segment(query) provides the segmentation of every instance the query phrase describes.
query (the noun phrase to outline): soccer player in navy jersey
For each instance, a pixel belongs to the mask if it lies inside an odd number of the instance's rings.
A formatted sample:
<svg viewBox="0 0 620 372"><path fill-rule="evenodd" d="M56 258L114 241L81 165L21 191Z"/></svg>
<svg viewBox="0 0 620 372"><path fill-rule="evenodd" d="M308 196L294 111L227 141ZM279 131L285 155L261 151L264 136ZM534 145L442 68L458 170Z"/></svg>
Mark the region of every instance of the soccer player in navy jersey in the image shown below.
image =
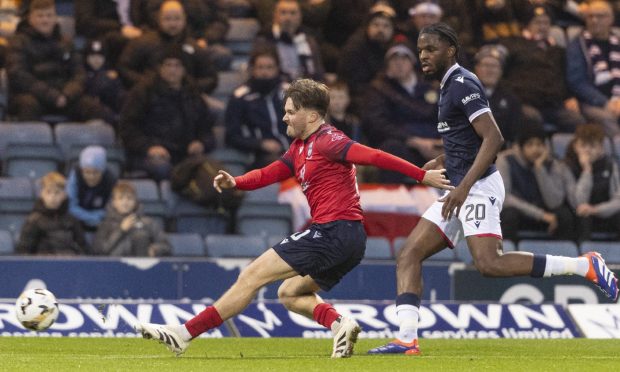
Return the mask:
<svg viewBox="0 0 620 372"><path fill-rule="evenodd" d="M211 306L183 325L171 326L152 324L138 324L135 329L146 338L158 340L178 355L183 353L191 340L206 331L221 325L223 321L241 313L251 301L261 287L278 280L284 280L278 291L278 298L288 310L301 314L332 330L334 337L332 358L350 357L361 327L353 320L342 316L329 304L324 302L316 293L320 290L329 291L342 277L360 263L365 252L366 236L362 222L363 218L357 186L355 164L371 165L405 174L427 185L444 189L452 189L442 169L425 171L400 158L354 142L342 132L324 121L329 104L329 94L326 85L307 79L292 82L286 92L284 121L287 125L287 134L295 139L286 153L278 160L263 168L235 177L221 170L214 180L214 187L218 190L236 187L243 190L253 190L295 176L308 200L311 209L312 225L305 231L294 233L261 255L244 269L230 289Z"/></svg>
<svg viewBox="0 0 620 372"><path fill-rule="evenodd" d="M503 138L492 115L483 87L476 76L456 63L459 46L456 32L443 22L423 28L418 39L418 51L423 73L428 77L440 80L440 92L438 122L438 130L444 141L444 154L424 165L423 169L446 168L448 176L455 189L447 192L426 211L404 244L397 259L397 284L396 311L400 328L397 339L385 345L370 350L369 354L397 354L420 355L417 333L422 282L421 270L423 260L448 247L453 248L461 236L465 237L476 267L484 276L495 277L522 276L543 277L578 274L597 285L609 297L616 301L618 294L617 279L607 267L599 254L593 251L576 258L547 255L535 255L525 252L509 252L502 255L502 236L500 224L500 214L505 194L503 182L493 162L503 143Z"/></svg>

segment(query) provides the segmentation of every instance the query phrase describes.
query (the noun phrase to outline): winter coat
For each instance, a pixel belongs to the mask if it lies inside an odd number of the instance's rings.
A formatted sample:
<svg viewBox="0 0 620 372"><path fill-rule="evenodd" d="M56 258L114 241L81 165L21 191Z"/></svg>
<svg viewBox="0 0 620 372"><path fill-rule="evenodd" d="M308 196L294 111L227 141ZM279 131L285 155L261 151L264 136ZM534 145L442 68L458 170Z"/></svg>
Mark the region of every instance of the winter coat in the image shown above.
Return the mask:
<svg viewBox="0 0 620 372"><path fill-rule="evenodd" d="M53 210L47 209L44 205L42 200L38 199L35 204L33 211L27 218L25 223L22 228L16 251L22 254L50 254L67 255L84 254L89 252L80 221L68 213L68 202L65 200L58 209Z"/></svg>
<svg viewBox="0 0 620 372"><path fill-rule="evenodd" d="M133 227L126 231L122 231L120 226L123 220L127 215L121 215L109 203L104 220L100 223L95 235L93 242L93 254L112 256L148 256L150 247L154 248L157 256L165 256L170 254L170 245L163 230L153 219L143 216L138 210L138 220Z"/></svg>
<svg viewBox="0 0 620 372"><path fill-rule="evenodd" d="M119 17L117 10L117 4L115 0L80 0L74 2L75 11L76 29L77 33L91 39L96 38L101 38L106 34L112 32L120 32L122 26Z"/></svg>
<svg viewBox="0 0 620 372"><path fill-rule="evenodd" d="M116 182L116 178L111 171L107 170L103 173L102 178L99 184L93 187L89 187L83 178L79 167L75 167L70 173L66 187L69 203L69 210L71 214L87 225L93 227L97 225L104 218L105 212L105 207L111 195L112 190Z"/></svg>

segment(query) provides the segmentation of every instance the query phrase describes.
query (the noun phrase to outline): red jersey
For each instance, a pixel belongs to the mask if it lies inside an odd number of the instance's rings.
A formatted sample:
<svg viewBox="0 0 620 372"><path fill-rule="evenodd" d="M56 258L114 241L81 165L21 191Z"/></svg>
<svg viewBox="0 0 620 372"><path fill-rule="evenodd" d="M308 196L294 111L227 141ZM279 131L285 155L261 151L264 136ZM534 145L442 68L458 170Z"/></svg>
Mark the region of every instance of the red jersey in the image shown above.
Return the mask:
<svg viewBox="0 0 620 372"><path fill-rule="evenodd" d="M341 131L328 124L322 124L319 129L305 140L297 139L293 142L281 159L291 170L300 184L309 204L313 223L325 223L337 220L362 220L363 218L356 178L356 169L353 164L345 161L347 151L354 142Z"/></svg>

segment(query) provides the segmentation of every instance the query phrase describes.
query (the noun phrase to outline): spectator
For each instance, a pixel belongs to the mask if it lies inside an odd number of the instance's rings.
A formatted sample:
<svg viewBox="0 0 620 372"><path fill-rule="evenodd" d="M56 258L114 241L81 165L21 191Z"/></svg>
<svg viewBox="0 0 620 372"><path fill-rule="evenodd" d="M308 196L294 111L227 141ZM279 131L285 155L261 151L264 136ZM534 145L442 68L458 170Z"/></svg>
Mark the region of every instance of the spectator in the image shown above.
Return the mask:
<svg viewBox="0 0 620 372"><path fill-rule="evenodd" d="M520 20L523 16L525 5L523 0L475 0L470 2L472 7L472 23L475 41L478 46L487 43L497 42L500 39L513 36L518 36L521 31Z"/></svg>
<svg viewBox="0 0 620 372"><path fill-rule="evenodd" d="M279 61L277 52L272 48L254 50L249 60L250 77L247 83L237 88L229 100L226 112L226 141L227 145L244 152L255 154L255 161L251 168L261 168L278 159L289 146L289 138L286 134L286 125L283 121L284 111L284 103L282 99L286 85L281 79Z"/></svg>
<svg viewBox="0 0 620 372"><path fill-rule="evenodd" d="M558 239L571 240L575 238L575 228L574 217L566 202L569 197L567 188L571 179L570 171L565 164L552 158L549 147L545 142L545 134L541 125L535 122L529 122L520 133L518 139L518 145L500 155L497 160L496 164L504 181L506 195L505 202L501 215L503 238L509 240L518 241L518 230L541 230Z"/></svg>
<svg viewBox="0 0 620 372"><path fill-rule="evenodd" d="M405 26L404 32L412 46L412 49L417 51L417 41L420 30L426 27L441 21L442 20L443 12L441 6L431 1L422 1L410 8L408 12L410 16L409 21Z"/></svg>
<svg viewBox="0 0 620 372"><path fill-rule="evenodd" d="M106 216L98 228L93 241L93 253L100 255L115 256L144 256L153 257L169 255L171 250L170 245L162 228L152 219L142 215L135 189L129 182L119 182L113 189L111 202L108 206Z"/></svg>
<svg viewBox="0 0 620 372"><path fill-rule="evenodd" d="M576 38L570 42L567 48L567 64L566 77L571 90L578 100L583 114L589 121L603 125L607 135L614 136L620 133L618 126L618 118L620 114L620 75L614 72L620 68L620 60L612 57L620 53L620 35L616 35L612 30L613 14L610 4L604 1L593 1L585 9L585 30Z"/></svg>
<svg viewBox="0 0 620 372"><path fill-rule="evenodd" d="M291 80L303 77L311 78L317 80L323 80L324 70L318 43L314 36L302 25L302 16L300 4L297 0L278 0L273 15L273 19L271 27L260 32L255 42L255 47L261 48L268 47L275 47L278 53L282 72Z"/></svg>
<svg viewBox="0 0 620 372"><path fill-rule="evenodd" d="M475 66L474 71L482 83L496 122L505 140L506 147L509 147L516 139L521 128L522 122L521 103L511 90L501 83L503 68L507 55L506 48L501 45L484 45L475 56Z"/></svg>
<svg viewBox="0 0 620 372"><path fill-rule="evenodd" d="M7 67L10 93L9 106L11 113L16 115L18 120L39 120L42 115L53 114L68 116L72 119L82 121L95 118L104 118L104 111L97 101L83 94L85 74L81 61L72 49L72 44L62 41L53 0L33 0L30 4L25 18L19 25L15 35L10 39Z"/></svg>
<svg viewBox="0 0 620 372"><path fill-rule="evenodd" d="M585 123L585 119L581 116L576 99L570 95L566 81L565 72L566 61L564 49L556 45L555 41L550 35L551 15L547 7L539 6L530 9L527 21L521 35L505 39L501 42L509 49L509 56L505 69L504 80L522 102L525 115L532 120L553 124L557 131L573 133L577 125Z"/></svg>
<svg viewBox="0 0 620 372"><path fill-rule="evenodd" d="M438 91L429 83L420 78L415 71L414 66L416 59L410 48L403 44L396 44L387 51L385 72L373 80L369 88L363 104L363 114L362 119L365 132L371 147L378 147L387 152L405 159L416 165L420 166L440 155L443 151L442 142L437 131L437 109ZM399 173L381 170L380 181L390 183L401 183L409 180Z"/></svg>
<svg viewBox="0 0 620 372"><path fill-rule="evenodd" d="M196 40L196 43L203 48L207 48L212 55L214 62L217 66L218 70L225 70L229 68L232 61L232 52L228 48L224 46L225 38L229 28L228 20L226 16L220 9L216 1L202 0L177 0L185 10L187 17L187 26L189 35ZM162 5L166 0L131 0L131 19L138 25L145 29L158 30L158 19L160 9Z"/></svg>
<svg viewBox="0 0 620 372"><path fill-rule="evenodd" d="M188 35L185 12L181 4L177 1L168 0L162 3L159 13L158 29L147 33L129 43L121 55L118 70L127 87L131 87L135 85L158 66L163 52L173 46L180 47L187 61L186 72L189 78L195 80L202 92L207 94L213 91L217 84L217 74L210 56L207 50L199 46L195 40Z"/></svg>
<svg viewBox="0 0 620 372"><path fill-rule="evenodd" d="M68 204L65 189L66 181L64 176L56 172L50 172L41 178L41 190L32 212L27 218L21 232L16 250L19 254L44 254L71 255L87 253L87 247L81 223L68 212Z"/></svg>
<svg viewBox="0 0 620 372"><path fill-rule="evenodd" d="M158 66L158 74L140 83L130 91L121 113L120 134L126 149L129 163L132 169L146 171L150 177L159 180L168 178L171 167L190 155L202 154L210 151L216 146L212 130L215 119L202 97L197 86L187 78L186 67L190 62L180 46L172 46L162 52L162 59Z"/></svg>
<svg viewBox="0 0 620 372"><path fill-rule="evenodd" d="M618 165L613 157L605 153L604 142L606 140L604 130L596 124L586 124L577 128L575 136L566 152L566 162L576 180L573 192L578 221L577 225L579 241L590 240L592 231L601 231L615 234L615 240L620 229L620 176Z"/></svg>
<svg viewBox="0 0 620 372"><path fill-rule="evenodd" d="M77 34L91 40L100 40L105 44L106 56L111 67L115 67L118 59L123 49L129 40L134 39L142 35L142 30L134 25L131 18L130 9L130 2L135 0L80 0L75 2L75 26Z"/></svg>
<svg viewBox="0 0 620 372"><path fill-rule="evenodd" d="M359 100L363 95L367 87L375 76L383 68L385 55L394 34L394 22L395 12L391 7L383 5L376 5L371 8L368 21L349 38L346 44L343 48L339 69L338 76L348 84L354 102L354 106L359 106Z"/></svg>
<svg viewBox="0 0 620 372"><path fill-rule="evenodd" d="M84 51L85 57L86 80L85 83L85 94L98 100L105 113L105 121L114 125L118 124L118 114L120 110L121 103L124 97L124 89L116 70L110 69L107 61L105 49L103 42L96 40L89 41Z"/></svg>
<svg viewBox="0 0 620 372"><path fill-rule="evenodd" d="M76 218L82 222L84 228L89 231L94 231L96 227L102 220L105 214L105 207L111 194L112 189L116 181L116 177L107 169L106 150L100 146L88 146L81 151L79 159L79 165L70 171L66 190L69 202L69 212Z"/></svg>
<svg viewBox="0 0 620 372"><path fill-rule="evenodd" d="M345 133L348 137L357 142L362 142L361 123L359 118L349 110L351 101L348 86L342 81L337 81L327 84L329 89L330 101L327 114L326 121L327 122Z"/></svg>

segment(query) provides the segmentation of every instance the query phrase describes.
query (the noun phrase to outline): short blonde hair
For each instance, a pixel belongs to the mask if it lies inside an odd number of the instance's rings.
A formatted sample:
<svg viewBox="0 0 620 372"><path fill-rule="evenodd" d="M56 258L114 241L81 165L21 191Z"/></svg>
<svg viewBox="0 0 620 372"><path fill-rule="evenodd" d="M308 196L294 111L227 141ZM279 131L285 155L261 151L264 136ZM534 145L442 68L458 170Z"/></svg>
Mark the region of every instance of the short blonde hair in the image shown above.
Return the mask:
<svg viewBox="0 0 620 372"><path fill-rule="evenodd" d="M63 175L58 172L50 172L41 178L41 189L48 188L57 188L64 189L66 185L66 179Z"/></svg>
<svg viewBox="0 0 620 372"><path fill-rule="evenodd" d="M137 195L136 191L134 187L131 183L124 181L120 181L118 182L117 182L112 191L112 195L115 197L122 194L128 194L132 195L135 199L137 199Z"/></svg>

